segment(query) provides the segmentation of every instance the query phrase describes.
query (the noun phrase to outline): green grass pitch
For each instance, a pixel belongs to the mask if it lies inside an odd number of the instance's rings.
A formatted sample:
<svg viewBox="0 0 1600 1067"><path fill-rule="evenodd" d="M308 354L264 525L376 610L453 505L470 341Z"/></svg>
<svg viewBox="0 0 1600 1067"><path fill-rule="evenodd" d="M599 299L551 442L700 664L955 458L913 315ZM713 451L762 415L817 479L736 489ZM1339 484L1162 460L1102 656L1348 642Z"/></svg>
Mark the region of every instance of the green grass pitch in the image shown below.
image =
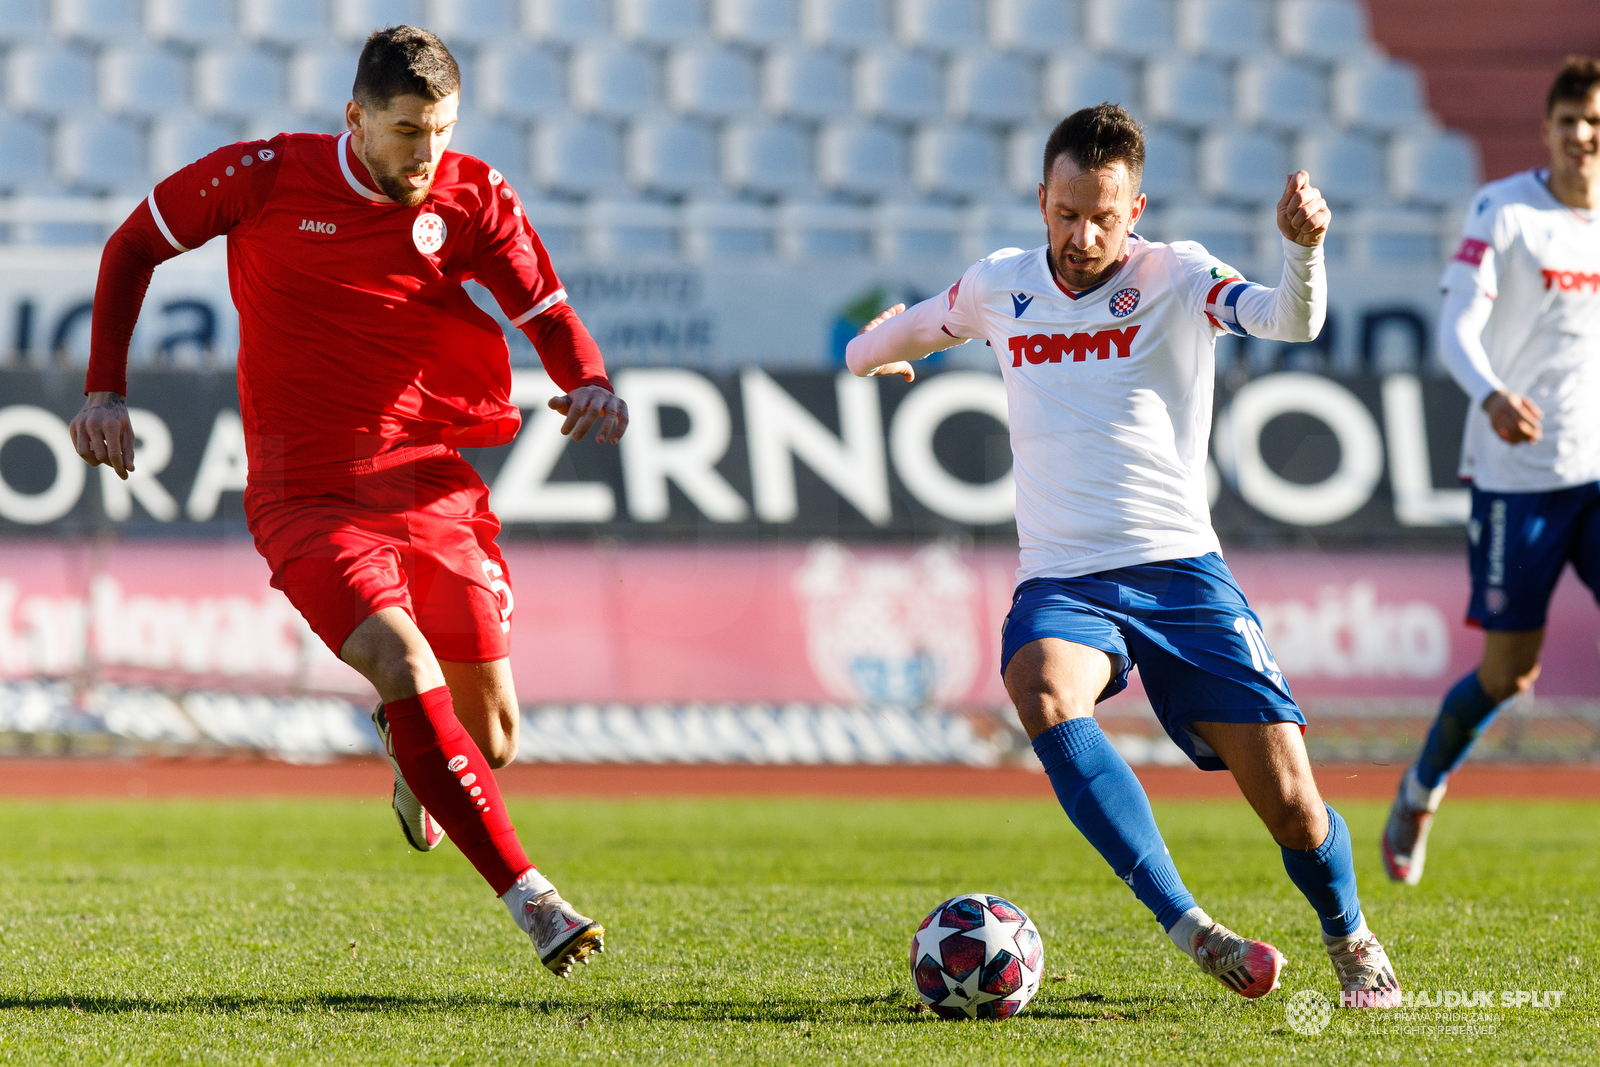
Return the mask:
<svg viewBox="0 0 1600 1067"><path fill-rule="evenodd" d="M1289 993L1335 989L1311 913L1284 875L1276 848L1242 802L1157 803L1157 815L1187 883L1216 918L1285 950L1284 991L1248 1004L1194 971L1051 802L666 801L515 803L522 838L568 897L607 925L609 951L567 983L550 978L492 895L452 847L424 857L406 849L382 801L4 802L0 815L0 1063L391 1063L746 1062L959 1064L1600 1063L1596 968L1600 961L1600 804L1449 802L1436 829L1427 883L1410 890L1383 880L1375 847L1383 805L1347 803L1366 909L1408 989L1565 991L1559 1009L1496 1008L1463 1025L1447 1009L1414 1009L1404 1021L1385 1013L1341 1013L1323 1033L1305 1037L1286 1025ZM948 1023L916 1011L906 961L909 936L924 914L947 895L983 889L1018 902L1042 929L1048 976L1032 1006L1012 1021ZM1493 1026L1493 1034L1448 1033L1449 1025Z"/></svg>

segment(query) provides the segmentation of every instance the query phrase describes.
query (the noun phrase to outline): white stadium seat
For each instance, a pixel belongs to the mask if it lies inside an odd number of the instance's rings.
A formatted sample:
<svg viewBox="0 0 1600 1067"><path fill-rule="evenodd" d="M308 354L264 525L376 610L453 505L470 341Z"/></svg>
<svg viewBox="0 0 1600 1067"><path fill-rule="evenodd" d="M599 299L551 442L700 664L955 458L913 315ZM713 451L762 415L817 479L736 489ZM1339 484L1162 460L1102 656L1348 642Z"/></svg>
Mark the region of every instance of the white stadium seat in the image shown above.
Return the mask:
<svg viewBox="0 0 1600 1067"><path fill-rule="evenodd" d="M745 115L756 111L758 103L758 70L748 52L734 48L703 45L674 49L668 58L665 70L666 96L672 107L684 113L723 118Z"/></svg>
<svg viewBox="0 0 1600 1067"><path fill-rule="evenodd" d="M1483 182L1476 144L1471 139L1453 131L1430 130L1395 137L1390 144L1390 186L1396 199L1438 205L1452 205L1469 199Z"/></svg>
<svg viewBox="0 0 1600 1067"><path fill-rule="evenodd" d="M1104 102L1120 103L1131 110L1137 110L1139 98L1134 77L1128 65L1115 58L1100 56L1086 60L1078 55L1056 55L1047 60L1043 81L1043 103L1045 117L1052 125L1078 109Z"/></svg>
<svg viewBox="0 0 1600 1067"><path fill-rule="evenodd" d="M522 118L540 118L550 116L565 108L567 99L567 72L563 58L553 50L537 47L523 47L512 44L505 47L486 47L479 50L477 67L478 95L484 109L496 114Z"/></svg>
<svg viewBox="0 0 1600 1067"><path fill-rule="evenodd" d="M359 51L355 48L340 48L336 49L307 47L296 50L290 58L288 83L291 105L300 113L326 118L342 119L351 98Z"/></svg>
<svg viewBox="0 0 1600 1067"><path fill-rule="evenodd" d="M88 52L68 46L41 45L18 48L10 52L4 65L7 101L12 112L20 111L41 114L82 114L95 109L95 74L94 63Z"/></svg>
<svg viewBox="0 0 1600 1067"><path fill-rule="evenodd" d="M500 172L519 193L527 184L527 138L523 126L519 123L478 112L462 112L447 148L481 160Z"/></svg>
<svg viewBox="0 0 1600 1067"><path fill-rule="evenodd" d="M192 44L222 43L236 39L240 32L233 4L219 3L214 0L147 0L146 15L148 34L154 39Z"/></svg>
<svg viewBox="0 0 1600 1067"><path fill-rule="evenodd" d="M1065 49L1079 49L1082 43L1082 31L1079 4L1066 0L990 0L989 21L991 41L996 48L1027 53L1049 53Z"/></svg>
<svg viewBox="0 0 1600 1067"><path fill-rule="evenodd" d="M1368 266L1424 269L1436 266L1441 257L1440 220L1434 212L1376 207L1369 207L1346 213L1341 219L1341 227L1349 236L1355 259Z"/></svg>
<svg viewBox="0 0 1600 1067"><path fill-rule="evenodd" d="M1175 57L1151 62L1147 65L1145 81L1145 108L1151 118L1196 127L1224 124L1230 121L1234 113L1232 83L1228 70L1216 62L1186 57Z"/></svg>
<svg viewBox="0 0 1600 1067"><path fill-rule="evenodd" d="M624 40L655 44L684 44L703 38L707 32L701 0L613 0L616 33Z"/></svg>
<svg viewBox="0 0 1600 1067"><path fill-rule="evenodd" d="M245 48L203 49L197 56L194 70L196 103L203 111L244 116L254 112L280 106L285 102L285 82L282 62L275 55L264 50Z"/></svg>
<svg viewBox="0 0 1600 1067"><path fill-rule="evenodd" d="M1210 132L1202 137L1198 154L1200 186L1207 194L1221 201L1259 204L1273 202L1281 197L1289 169L1289 151L1280 137L1257 131L1231 132Z"/></svg>
<svg viewBox="0 0 1600 1067"><path fill-rule="evenodd" d="M92 116L63 120L58 126L56 134L56 171L62 181L86 192L136 195L147 192L151 184L147 175L145 139L137 126L125 120Z"/></svg>
<svg viewBox="0 0 1600 1067"><path fill-rule="evenodd" d="M1341 64L1335 72L1332 95L1335 115L1342 124L1389 130L1394 130L1412 126L1425 118L1424 93L1418 71L1410 64L1392 60L1373 60Z"/></svg>
<svg viewBox="0 0 1600 1067"><path fill-rule="evenodd" d="M1176 29L1180 45L1190 52L1235 58L1258 56L1272 51L1272 44L1262 6L1254 0L1178 0L1176 11Z"/></svg>
<svg viewBox="0 0 1600 1067"><path fill-rule="evenodd" d="M1195 206L1173 206L1150 212L1138 230L1148 239L1169 242L1184 240L1198 242L1214 255L1238 269L1248 270L1255 262L1260 236L1260 226L1251 213L1237 209Z"/></svg>
<svg viewBox="0 0 1600 1067"><path fill-rule="evenodd" d="M0 118L0 144L5 145L5 151L0 153L0 191L11 193L27 193L47 188L52 184L51 155L48 135L44 128L35 122L16 118Z"/></svg>
<svg viewBox="0 0 1600 1067"><path fill-rule="evenodd" d="M971 225L969 213L946 205L890 199L876 206L871 213L875 250L880 257L888 259L908 259L925 258L960 259L963 252L963 240Z"/></svg>
<svg viewBox="0 0 1600 1067"><path fill-rule="evenodd" d="M1167 0L1087 0L1084 13L1086 33L1092 46L1102 52L1139 56L1156 56L1170 53L1175 44L1172 22L1172 9Z"/></svg>
<svg viewBox="0 0 1600 1067"><path fill-rule="evenodd" d="M951 50L971 47L983 39L986 28L982 0L899 0L895 12L895 30L898 41L906 47Z"/></svg>
<svg viewBox="0 0 1600 1067"><path fill-rule="evenodd" d="M127 41L139 38L144 33L142 0L55 0L53 14L54 29L61 37L97 42Z"/></svg>
<svg viewBox="0 0 1600 1067"><path fill-rule="evenodd" d="M239 0L241 27L247 36L256 40L280 44L313 44L326 42L333 31L326 0Z"/></svg>
<svg viewBox="0 0 1600 1067"><path fill-rule="evenodd" d="M1292 130L1328 123L1327 85L1321 73L1309 64L1269 56L1257 60L1241 62L1236 72L1237 112L1239 120L1248 124L1259 124Z"/></svg>
<svg viewBox="0 0 1600 1067"><path fill-rule="evenodd" d="M1196 199L1198 189L1195 145L1191 138L1180 131L1154 127L1146 129L1146 157L1141 190L1149 197L1166 203L1187 202Z"/></svg>
<svg viewBox="0 0 1600 1067"><path fill-rule="evenodd" d="M48 0L0 0L0 44L19 41L24 42L34 41L47 36L50 32Z"/></svg>
<svg viewBox="0 0 1600 1067"><path fill-rule="evenodd" d="M214 118L184 113L169 113L157 119L153 126L151 138L151 177L158 182L174 172L219 148L241 140L236 124Z"/></svg>
<svg viewBox="0 0 1600 1067"><path fill-rule="evenodd" d="M858 59L856 73L857 105L862 115L906 121L938 118L943 114L943 78L938 64L925 54L893 48L867 50Z"/></svg>
<svg viewBox="0 0 1600 1067"><path fill-rule="evenodd" d="M1013 56L984 52L969 52L956 55L950 63L948 74L948 111L955 118L1004 123L1026 122L1035 116L1037 95L1033 74L1026 63Z"/></svg>
<svg viewBox="0 0 1600 1067"><path fill-rule="evenodd" d="M183 57L168 49L145 45L106 48L101 54L99 68L99 87L102 106L110 112L150 116L187 105L190 98L188 63Z"/></svg>
<svg viewBox="0 0 1600 1067"><path fill-rule="evenodd" d="M783 121L754 121L730 124L724 132L722 146L722 173L727 184L732 188L765 195L793 195L808 189L813 183L814 162L810 138L802 128Z"/></svg>
<svg viewBox="0 0 1600 1067"><path fill-rule="evenodd" d="M975 224L977 228L980 247L974 257L985 256L1000 249L1011 247L1027 250L1045 244L1047 234L1042 217L1036 202L1029 204L1017 203L985 204L976 209Z"/></svg>
<svg viewBox="0 0 1600 1067"><path fill-rule="evenodd" d="M922 191L964 197L980 195L1003 185L1006 179L998 139L986 131L964 126L927 126L918 130L913 137L911 159L914 184Z"/></svg>
<svg viewBox="0 0 1600 1067"><path fill-rule="evenodd" d="M299 114L284 106L251 111L243 120L243 134L241 139L251 141L271 139L281 133L293 133L297 132L335 134L344 132L347 126L342 118L337 119Z"/></svg>
<svg viewBox="0 0 1600 1067"><path fill-rule="evenodd" d="M506 43L521 32L520 0L427 0L425 25L438 34L453 49L463 43L486 45Z"/></svg>
<svg viewBox="0 0 1600 1067"><path fill-rule="evenodd" d="M628 257L668 257L678 252L681 246L681 218L676 210L660 202L599 197L584 205L583 214L589 230L592 253L599 256Z"/></svg>
<svg viewBox="0 0 1600 1067"><path fill-rule="evenodd" d="M829 50L788 50L778 49L769 54L763 69L762 83L764 104L771 113L809 119L847 116L852 112L854 99L852 70L843 55Z"/></svg>
<svg viewBox="0 0 1600 1067"><path fill-rule="evenodd" d="M350 42L364 43L370 32L385 26L404 25L426 25L427 15L422 0L333 0L333 21L336 32Z"/></svg>
<svg viewBox="0 0 1600 1067"><path fill-rule="evenodd" d="M651 108L659 102L658 76L653 58L641 50L602 42L577 48L572 54L570 71L572 103L581 111L612 116L624 116Z"/></svg>
<svg viewBox="0 0 1600 1067"><path fill-rule="evenodd" d="M714 34L723 40L761 46L781 45L796 40L800 32L799 0L712 0L712 21Z"/></svg>
<svg viewBox="0 0 1600 1067"><path fill-rule="evenodd" d="M1307 170L1312 183L1331 201L1338 205L1351 204L1373 199L1382 199L1386 186L1382 152L1374 139L1356 132L1335 131L1302 134L1296 140L1293 164L1296 168Z"/></svg>
<svg viewBox="0 0 1600 1067"><path fill-rule="evenodd" d="M537 40L566 43L600 39L609 34L610 24L605 16L608 5L592 0L524 0L529 31Z"/></svg>
<svg viewBox="0 0 1600 1067"><path fill-rule="evenodd" d="M793 258L829 259L838 258L857 258L870 254L872 250L872 220L870 212L865 208L837 203L796 201L785 203L778 211L778 243L780 254Z"/></svg>
<svg viewBox="0 0 1600 1067"><path fill-rule="evenodd" d="M558 118L539 123L533 136L532 171L536 180L545 187L569 193L587 193L593 190L617 188L623 177L620 142L617 132L610 125L594 120Z"/></svg>
<svg viewBox="0 0 1600 1067"><path fill-rule="evenodd" d="M521 195L524 191L518 190L526 217L549 252L557 258L580 254L584 251L584 231L582 209L571 200L551 200L536 196Z"/></svg>
<svg viewBox="0 0 1600 1067"><path fill-rule="evenodd" d="M1017 126L1007 135L1005 146L1006 180L1008 189L1020 197L1035 193L1042 177L1043 150L1053 127L1043 125Z"/></svg>
<svg viewBox="0 0 1600 1067"><path fill-rule="evenodd" d="M888 0L801 0L801 22L804 41L814 45L829 45L850 48L872 47L886 43L890 35Z"/></svg>
<svg viewBox="0 0 1600 1067"><path fill-rule="evenodd" d="M772 208L751 202L696 198L686 202L681 209L685 251L692 258L704 261L743 256L768 257L776 251L776 220Z"/></svg>
<svg viewBox="0 0 1600 1067"><path fill-rule="evenodd" d="M1278 39L1281 50L1288 54L1323 59L1339 59L1355 57L1373 51L1365 7L1359 0L1280 0L1278 7Z"/></svg>
<svg viewBox="0 0 1600 1067"><path fill-rule="evenodd" d="M904 189L909 182L907 148L904 137L886 126L851 121L824 125L817 146L819 179L827 188L861 194L874 194Z"/></svg>
<svg viewBox="0 0 1600 1067"><path fill-rule="evenodd" d="M712 131L701 123L669 115L645 114L636 117L630 124L625 140L625 158L628 177L637 188L680 195L693 191L707 192L718 185L718 156L716 139Z"/></svg>

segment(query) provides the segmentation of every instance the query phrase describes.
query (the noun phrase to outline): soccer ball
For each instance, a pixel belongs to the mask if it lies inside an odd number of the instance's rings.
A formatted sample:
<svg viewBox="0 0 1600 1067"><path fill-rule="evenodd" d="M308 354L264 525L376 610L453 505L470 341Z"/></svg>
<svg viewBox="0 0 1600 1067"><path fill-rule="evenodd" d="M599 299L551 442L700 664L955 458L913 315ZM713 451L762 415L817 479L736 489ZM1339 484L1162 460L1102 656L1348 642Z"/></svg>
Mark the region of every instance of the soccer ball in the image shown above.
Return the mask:
<svg viewBox="0 0 1600 1067"><path fill-rule="evenodd" d="M984 894L967 894L942 902L923 920L913 938L909 961L919 998L943 1019L975 1018L1006 1019L1020 1012L1038 990L1044 967L1043 942L1035 925L1019 908L1000 897Z"/></svg>

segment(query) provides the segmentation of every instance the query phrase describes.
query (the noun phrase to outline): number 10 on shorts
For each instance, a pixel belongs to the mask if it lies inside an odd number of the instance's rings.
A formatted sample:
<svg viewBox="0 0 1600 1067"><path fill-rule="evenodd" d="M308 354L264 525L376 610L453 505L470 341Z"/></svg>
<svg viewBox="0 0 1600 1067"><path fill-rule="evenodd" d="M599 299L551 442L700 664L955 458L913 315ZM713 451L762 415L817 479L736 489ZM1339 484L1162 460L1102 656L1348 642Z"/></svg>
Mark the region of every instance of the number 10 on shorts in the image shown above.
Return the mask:
<svg viewBox="0 0 1600 1067"><path fill-rule="evenodd" d="M1253 666L1259 672L1264 674L1276 685L1281 686L1283 676L1280 668L1268 648L1262 629L1256 620L1244 617L1235 617L1233 627L1243 638L1249 650Z"/></svg>

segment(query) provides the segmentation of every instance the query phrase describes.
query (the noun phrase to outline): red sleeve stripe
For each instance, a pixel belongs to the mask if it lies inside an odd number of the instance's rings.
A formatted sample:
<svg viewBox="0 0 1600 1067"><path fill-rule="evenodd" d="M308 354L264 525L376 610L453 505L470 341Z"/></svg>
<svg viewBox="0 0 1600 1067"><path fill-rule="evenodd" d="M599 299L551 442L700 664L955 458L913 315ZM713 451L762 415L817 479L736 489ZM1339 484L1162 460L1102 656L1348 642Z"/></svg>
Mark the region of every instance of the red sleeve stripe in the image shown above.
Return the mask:
<svg viewBox="0 0 1600 1067"><path fill-rule="evenodd" d="M174 249L181 253L189 250L180 244L175 238L160 212L156 203L154 191L152 191L146 199L153 219L161 233Z"/></svg>
<svg viewBox="0 0 1600 1067"><path fill-rule="evenodd" d="M560 288L549 296L539 302L526 312L511 321L512 327L520 327L557 304L567 299L567 294L564 288Z"/></svg>

